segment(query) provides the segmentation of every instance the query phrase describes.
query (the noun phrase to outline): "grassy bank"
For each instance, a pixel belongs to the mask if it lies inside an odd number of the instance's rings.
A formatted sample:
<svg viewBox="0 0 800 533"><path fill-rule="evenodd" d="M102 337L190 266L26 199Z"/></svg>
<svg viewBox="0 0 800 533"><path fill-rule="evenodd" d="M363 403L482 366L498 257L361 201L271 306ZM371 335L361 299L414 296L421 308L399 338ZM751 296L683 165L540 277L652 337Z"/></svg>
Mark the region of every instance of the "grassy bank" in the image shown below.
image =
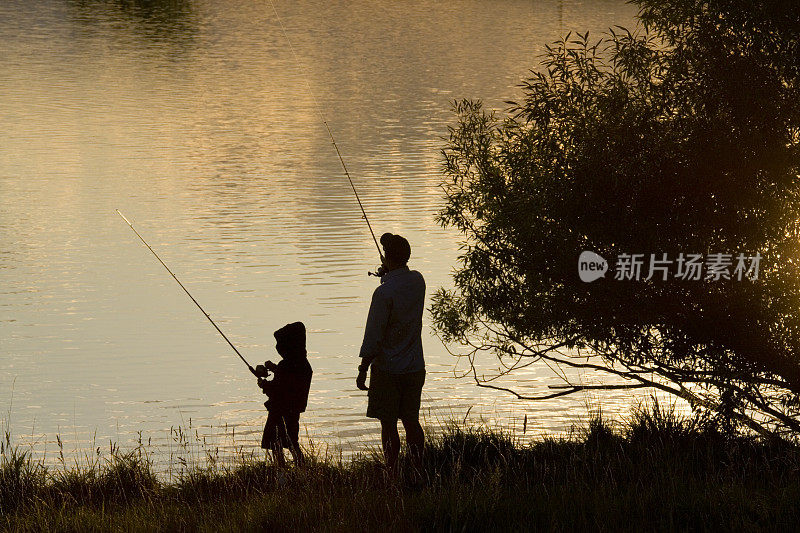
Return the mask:
<svg viewBox="0 0 800 533"><path fill-rule="evenodd" d="M800 522L800 449L786 442L765 442L751 437L727 437L715 429L655 408L640 412L614 430L598 419L571 438L543 439L523 445L502 434L485 430L453 427L428 442L422 479L414 479L407 463L396 480L386 475L378 458L364 457L343 461L314 457L306 467L282 472L261 461L243 459L237 466L193 470L171 484L160 483L142 449L116 454L106 463L81 470L48 470L5 443L0 474L0 527L10 530L110 530L299 531L312 530L367 531L448 530L464 531L597 530L795 530Z"/></svg>

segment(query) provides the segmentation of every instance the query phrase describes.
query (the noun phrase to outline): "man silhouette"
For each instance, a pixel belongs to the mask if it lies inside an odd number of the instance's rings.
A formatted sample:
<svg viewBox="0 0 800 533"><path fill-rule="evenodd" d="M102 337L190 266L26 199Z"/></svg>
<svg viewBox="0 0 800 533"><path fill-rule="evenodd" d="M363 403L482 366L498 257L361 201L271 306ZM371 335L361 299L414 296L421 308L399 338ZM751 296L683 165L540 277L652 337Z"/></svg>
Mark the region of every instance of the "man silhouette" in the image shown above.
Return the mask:
<svg viewBox="0 0 800 533"><path fill-rule="evenodd" d="M419 419L421 393L425 378L425 371L421 335L426 286L422 274L407 267L411 252L409 242L401 236L385 233L380 240L384 253L381 282L373 293L360 354L361 362L356 383L359 389L368 391L367 417L380 419L383 451L389 470L395 471L400 445L397 423L399 418L404 426L409 453L419 467L424 444L424 435ZM370 369L370 385L366 386L367 369Z"/></svg>

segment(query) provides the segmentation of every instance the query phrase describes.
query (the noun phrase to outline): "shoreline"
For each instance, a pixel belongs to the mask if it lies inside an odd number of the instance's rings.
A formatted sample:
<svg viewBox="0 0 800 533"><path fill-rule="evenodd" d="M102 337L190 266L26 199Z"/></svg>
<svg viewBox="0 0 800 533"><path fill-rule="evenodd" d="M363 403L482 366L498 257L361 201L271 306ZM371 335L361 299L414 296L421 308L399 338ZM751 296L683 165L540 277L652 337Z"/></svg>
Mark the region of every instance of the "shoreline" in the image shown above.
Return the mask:
<svg viewBox="0 0 800 533"><path fill-rule="evenodd" d="M800 446L786 441L768 442L754 436L730 435L696 418L684 418L656 405L636 412L627 420L615 426L596 418L570 438L542 438L523 444L500 432L455 424L428 440L422 473L416 474L403 456L397 479L387 475L378 454L363 454L348 460L311 454L308 466L281 470L261 459L243 456L237 465L212 464L187 471L174 483L164 483L153 473L144 447L116 454L91 469L54 471L38 467L11 445L6 434L0 471L0 528L12 531L55 530L180 530L184 531L295 530L441 530L710 529L790 530L800 519Z"/></svg>

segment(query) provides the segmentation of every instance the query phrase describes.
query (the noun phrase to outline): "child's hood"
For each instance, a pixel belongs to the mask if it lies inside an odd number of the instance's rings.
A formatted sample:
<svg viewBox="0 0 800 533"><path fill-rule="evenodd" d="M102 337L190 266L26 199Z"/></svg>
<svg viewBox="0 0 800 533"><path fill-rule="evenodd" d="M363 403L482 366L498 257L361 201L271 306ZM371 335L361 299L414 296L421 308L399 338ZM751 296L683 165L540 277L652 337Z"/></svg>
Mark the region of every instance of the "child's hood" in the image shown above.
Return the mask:
<svg viewBox="0 0 800 533"><path fill-rule="evenodd" d="M303 322L294 322L287 325L274 332L274 336L277 342L277 349L279 353L284 360L289 360L302 358L306 358L306 330Z"/></svg>

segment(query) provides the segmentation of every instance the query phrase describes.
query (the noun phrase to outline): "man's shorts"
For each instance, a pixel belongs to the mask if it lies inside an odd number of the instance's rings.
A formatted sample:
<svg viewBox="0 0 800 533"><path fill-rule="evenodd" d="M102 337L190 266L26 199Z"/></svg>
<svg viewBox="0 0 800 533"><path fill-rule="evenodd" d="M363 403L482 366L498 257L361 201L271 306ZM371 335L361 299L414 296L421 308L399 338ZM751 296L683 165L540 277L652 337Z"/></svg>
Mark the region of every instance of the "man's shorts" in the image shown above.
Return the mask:
<svg viewBox="0 0 800 533"><path fill-rule="evenodd" d="M265 449L290 448L298 446L299 432L299 412L284 413L270 411L268 415L264 430L262 437L261 448Z"/></svg>
<svg viewBox="0 0 800 533"><path fill-rule="evenodd" d="M366 416L383 420L395 420L399 419L414 420L419 419L419 414L422 388L425 380L425 370L411 373L399 374L391 374L381 371L377 371L373 368L371 370L368 394L368 406Z"/></svg>

